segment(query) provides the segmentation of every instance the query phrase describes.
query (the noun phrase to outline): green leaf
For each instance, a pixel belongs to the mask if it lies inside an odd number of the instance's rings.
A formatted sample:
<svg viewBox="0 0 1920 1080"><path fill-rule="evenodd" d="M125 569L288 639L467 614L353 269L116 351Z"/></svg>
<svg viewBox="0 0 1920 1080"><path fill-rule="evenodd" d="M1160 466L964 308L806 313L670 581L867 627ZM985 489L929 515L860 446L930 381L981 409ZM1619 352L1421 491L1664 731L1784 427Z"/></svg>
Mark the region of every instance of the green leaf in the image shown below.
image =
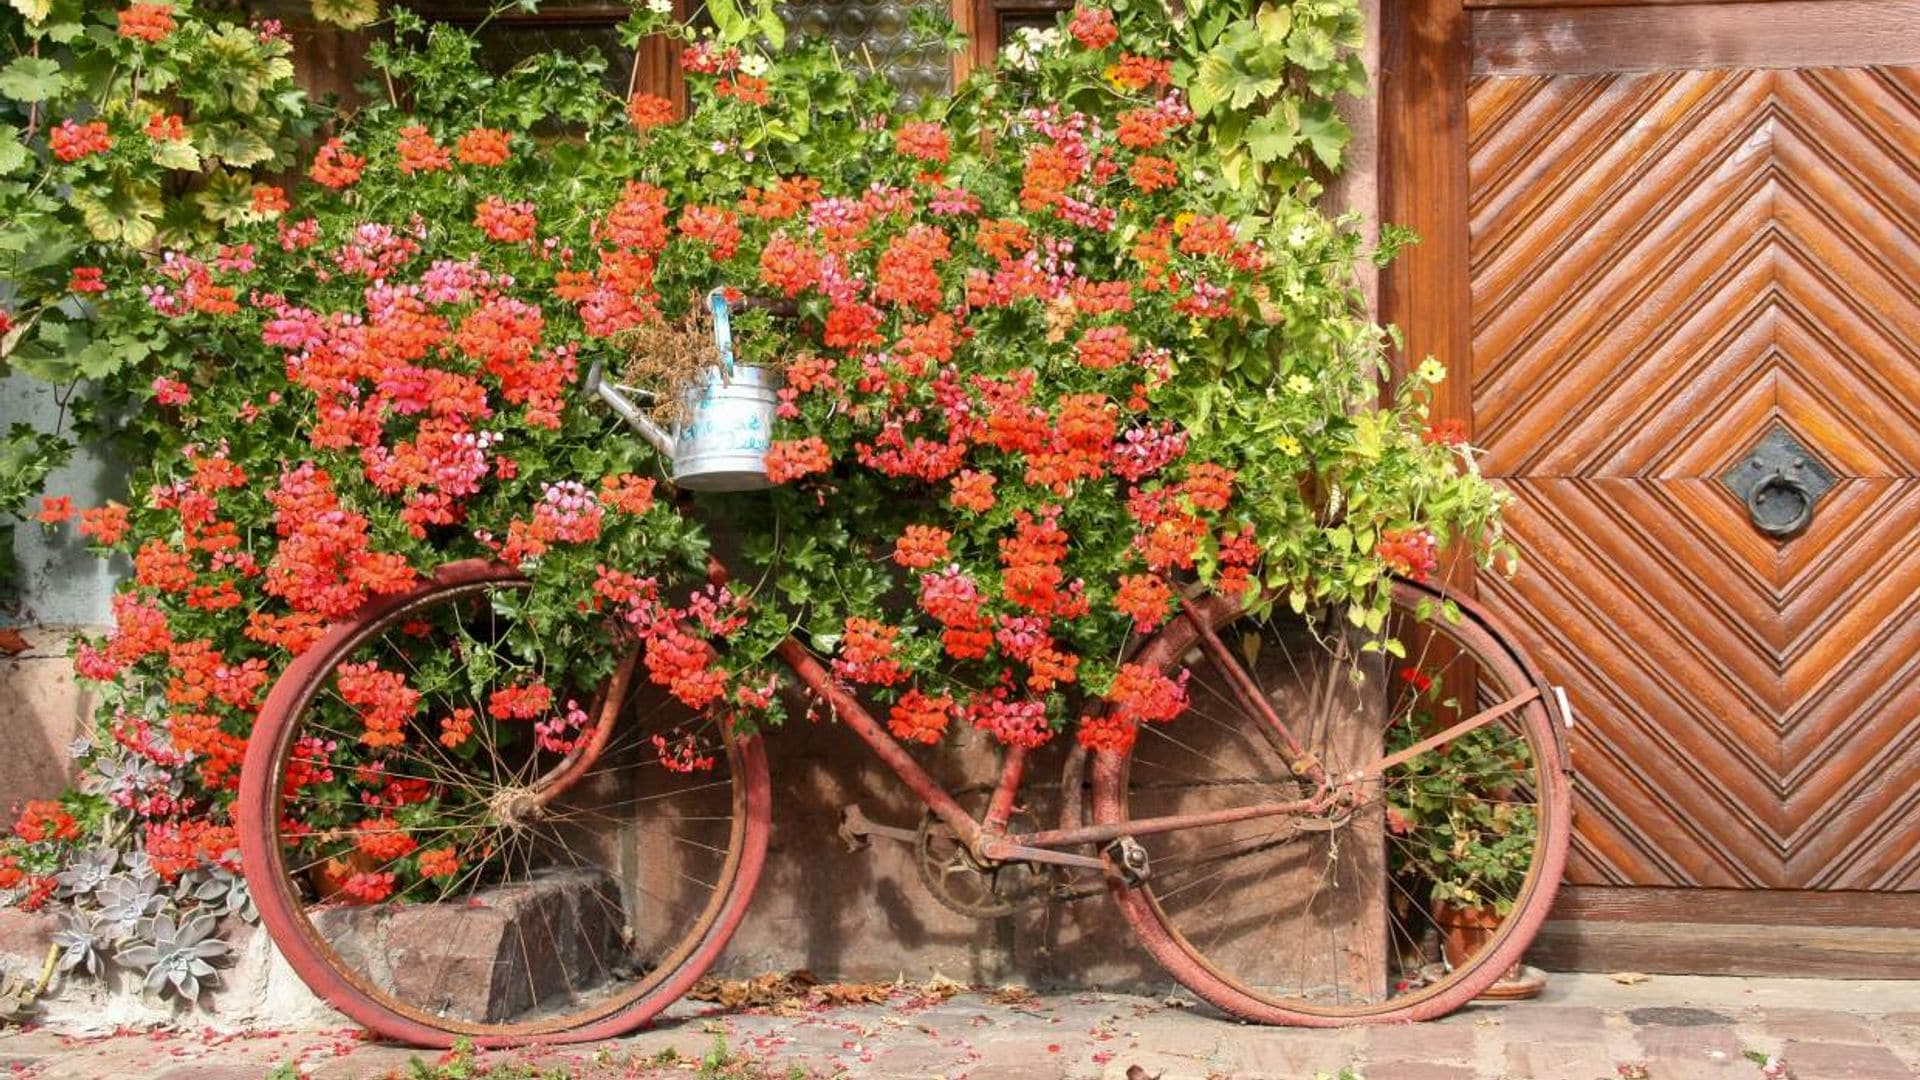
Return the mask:
<svg viewBox="0 0 1920 1080"><path fill-rule="evenodd" d="M1301 131L1286 115L1287 109L1276 108L1256 119L1248 128L1246 140L1247 148L1255 160L1265 164L1289 156L1301 142Z"/></svg>
<svg viewBox="0 0 1920 1080"><path fill-rule="evenodd" d="M1299 126L1300 134L1307 142L1316 159L1327 169L1337 169L1342 161L1344 149L1351 138L1351 129L1335 111L1330 102L1310 102L1302 109Z"/></svg>
<svg viewBox="0 0 1920 1080"><path fill-rule="evenodd" d="M1268 43L1283 43L1293 24L1291 8L1270 5L1263 8L1256 17L1256 24L1262 38Z"/></svg>
<svg viewBox="0 0 1920 1080"><path fill-rule="evenodd" d="M311 10L317 21L348 30L356 30L371 24L379 17L378 0L311 0Z"/></svg>
<svg viewBox="0 0 1920 1080"><path fill-rule="evenodd" d="M59 63L53 60L22 55L0 70L0 94L17 101L30 103L44 101L57 95L64 89L67 81Z"/></svg>
<svg viewBox="0 0 1920 1080"><path fill-rule="evenodd" d="M16 129L11 126L0 126L0 176L10 175L31 161L31 154L19 140Z"/></svg>
<svg viewBox="0 0 1920 1080"><path fill-rule="evenodd" d="M183 139L158 140L153 147L152 161L163 168L198 172L201 167L201 157L198 151L187 141Z"/></svg>
<svg viewBox="0 0 1920 1080"><path fill-rule="evenodd" d="M15 423L0 441L0 512L19 514L32 496L40 492L49 472L66 461L72 452L72 446L58 436L38 431L25 423Z"/></svg>
<svg viewBox="0 0 1920 1080"><path fill-rule="evenodd" d="M150 181L128 182L123 181L104 196L75 193L73 201L90 233L101 242L118 242L134 247L143 247L152 242L157 232L156 221L162 213L159 185Z"/></svg>
<svg viewBox="0 0 1920 1080"><path fill-rule="evenodd" d="M272 160L275 155L273 149L262 136L253 130L229 124L209 124L202 126L199 140L201 152L235 167L244 168Z"/></svg>
<svg viewBox="0 0 1920 1080"><path fill-rule="evenodd" d="M1196 116L1206 116L1232 95L1237 78L1237 73L1227 60L1216 52L1206 56L1201 62L1188 89L1189 103Z"/></svg>
<svg viewBox="0 0 1920 1080"><path fill-rule="evenodd" d="M252 213L252 182L245 174L223 171L215 174L204 189L194 196L194 200L208 220L225 224L231 224L251 219Z"/></svg>

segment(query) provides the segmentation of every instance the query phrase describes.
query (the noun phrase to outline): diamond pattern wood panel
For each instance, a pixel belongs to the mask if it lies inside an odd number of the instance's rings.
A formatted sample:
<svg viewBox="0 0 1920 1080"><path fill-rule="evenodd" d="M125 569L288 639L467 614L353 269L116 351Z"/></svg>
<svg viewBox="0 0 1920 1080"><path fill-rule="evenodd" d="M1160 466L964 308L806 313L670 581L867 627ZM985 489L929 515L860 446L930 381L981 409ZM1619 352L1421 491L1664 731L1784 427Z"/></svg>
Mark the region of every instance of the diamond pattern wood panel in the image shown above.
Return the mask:
<svg viewBox="0 0 1920 1080"><path fill-rule="evenodd" d="M1481 590L1577 703L1576 762L1582 799L1569 878L1579 884L1920 890L1920 136L1920 68L1824 68L1476 78L1469 95L1473 425L1489 469L1520 495L1510 526L1526 561L1512 580L1482 579ZM1837 478L1805 533L1781 543L1755 529L1744 505L1718 480L1778 424Z"/></svg>

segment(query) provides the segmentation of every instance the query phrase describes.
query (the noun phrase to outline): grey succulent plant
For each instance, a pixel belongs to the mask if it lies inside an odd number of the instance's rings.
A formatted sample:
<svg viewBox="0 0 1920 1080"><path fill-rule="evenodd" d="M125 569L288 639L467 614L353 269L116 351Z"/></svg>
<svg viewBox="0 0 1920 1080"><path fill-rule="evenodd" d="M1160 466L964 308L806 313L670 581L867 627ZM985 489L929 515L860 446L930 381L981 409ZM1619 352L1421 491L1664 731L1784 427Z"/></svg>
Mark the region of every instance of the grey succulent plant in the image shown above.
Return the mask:
<svg viewBox="0 0 1920 1080"><path fill-rule="evenodd" d="M92 894L109 880L119 863L120 855L114 848L102 844L88 847L75 854L66 868L56 876L58 895L78 901Z"/></svg>
<svg viewBox="0 0 1920 1080"><path fill-rule="evenodd" d="M107 951L114 941L110 930L97 913L75 910L63 915L59 929L52 934L52 941L59 950L58 968L62 971L81 969L92 975L99 975L105 970L109 959Z"/></svg>
<svg viewBox="0 0 1920 1080"><path fill-rule="evenodd" d="M250 924L258 922L259 916L243 875L216 864L183 875L176 888L176 896L190 898L198 904L198 910L210 912L218 916L235 915Z"/></svg>
<svg viewBox="0 0 1920 1080"><path fill-rule="evenodd" d="M96 894L100 904L100 916L113 941L123 940L136 934L142 920L154 915L166 904L166 898L158 892L159 878L150 871L129 870L110 877L99 887Z"/></svg>
<svg viewBox="0 0 1920 1080"><path fill-rule="evenodd" d="M217 976L213 961L225 958L231 952L228 943L214 936L217 920L212 914L203 914L176 920L172 914L159 914L142 924L138 942L120 949L115 959L124 966L144 972L143 987L148 993L164 996L169 990L190 1001L199 998L203 980Z"/></svg>

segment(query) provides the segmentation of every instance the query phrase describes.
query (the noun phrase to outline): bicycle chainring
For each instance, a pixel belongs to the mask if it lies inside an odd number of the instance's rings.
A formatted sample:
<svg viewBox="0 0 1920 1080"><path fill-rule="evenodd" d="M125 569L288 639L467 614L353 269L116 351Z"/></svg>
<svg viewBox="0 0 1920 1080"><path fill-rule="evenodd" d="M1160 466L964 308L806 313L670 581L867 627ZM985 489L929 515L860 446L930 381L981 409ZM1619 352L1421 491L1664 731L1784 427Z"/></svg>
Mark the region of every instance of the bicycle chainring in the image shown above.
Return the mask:
<svg viewBox="0 0 1920 1080"><path fill-rule="evenodd" d="M930 812L924 813L917 831L914 856L917 873L928 892L944 907L975 919L1001 919L1047 898L1050 885L1047 869L1031 863L1013 862L983 867L939 818ZM1016 809L1008 828L1015 833L1038 831L1029 814Z"/></svg>

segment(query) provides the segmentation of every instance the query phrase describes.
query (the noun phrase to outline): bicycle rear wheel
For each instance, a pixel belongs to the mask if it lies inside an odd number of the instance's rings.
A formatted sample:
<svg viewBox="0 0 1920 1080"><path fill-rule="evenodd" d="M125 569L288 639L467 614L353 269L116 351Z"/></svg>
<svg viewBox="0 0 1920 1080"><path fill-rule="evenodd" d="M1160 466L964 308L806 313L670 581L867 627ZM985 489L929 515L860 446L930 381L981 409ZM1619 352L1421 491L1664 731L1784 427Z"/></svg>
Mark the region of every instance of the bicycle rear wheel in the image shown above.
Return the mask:
<svg viewBox="0 0 1920 1080"><path fill-rule="evenodd" d="M531 583L504 568L477 562L451 565L418 589L376 603L305 651L275 684L252 736L241 779L239 818L245 874L274 943L309 986L347 1015L389 1039L443 1047L463 1036L483 1045L578 1041L618 1035L676 1000L710 964L737 925L765 857L770 791L762 748L649 691L630 657L607 674L612 657L566 657L525 614Z"/></svg>
<svg viewBox="0 0 1920 1080"><path fill-rule="evenodd" d="M1549 689L1474 608L1413 583L1397 582L1391 631L1409 649L1406 658L1359 650L1345 621L1247 616L1238 601L1208 596L1170 623L1136 658L1171 675L1190 670L1190 709L1169 723L1142 725L1130 752L1098 754L1094 766L1094 821L1108 824L1309 799L1316 786L1304 777L1316 760L1335 781L1350 780L1351 804L1308 815L1271 816L1137 837L1148 858L1148 878L1136 888L1115 881L1114 895L1141 942L1173 976L1202 998L1237 1016L1266 1023L1318 1026L1427 1019L1453 1011L1509 975L1548 912L1564 865L1571 814L1569 784ZM1490 708L1498 718L1382 771L1378 762ZM1267 708L1284 722L1310 757L1297 757L1273 731ZM1222 647L1212 648L1197 619Z"/></svg>

